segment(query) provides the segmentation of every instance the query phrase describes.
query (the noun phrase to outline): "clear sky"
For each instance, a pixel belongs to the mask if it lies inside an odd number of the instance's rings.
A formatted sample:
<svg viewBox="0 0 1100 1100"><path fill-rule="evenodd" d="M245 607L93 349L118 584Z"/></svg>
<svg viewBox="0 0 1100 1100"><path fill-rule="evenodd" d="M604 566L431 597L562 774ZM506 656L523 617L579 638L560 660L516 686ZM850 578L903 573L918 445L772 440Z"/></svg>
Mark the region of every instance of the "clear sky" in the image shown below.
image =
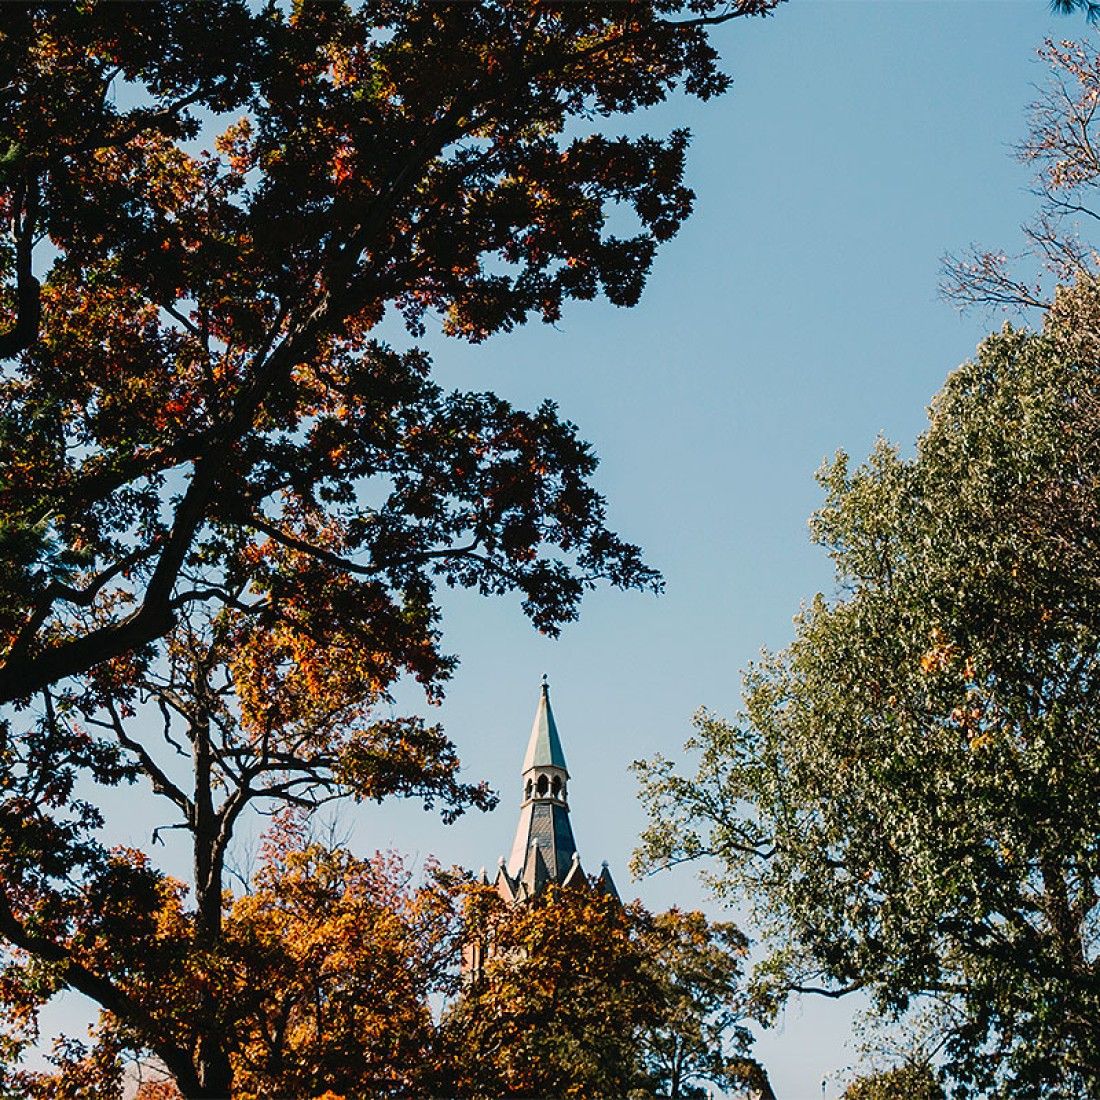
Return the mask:
<svg viewBox="0 0 1100 1100"><path fill-rule="evenodd" d="M696 707L732 714L739 704L739 671L764 647L784 646L800 603L830 586L828 561L808 543L806 519L820 501L813 470L838 447L862 458L880 432L907 445L922 428L927 400L998 318L960 315L935 292L941 254L973 242L1019 248L1017 225L1033 211L1027 170L1010 157L1043 70L1034 53L1044 38L1084 36L1084 18L1052 16L1044 0L791 0L773 18L724 28L718 36L736 84L725 98L707 105L680 100L653 113L645 124L655 132L686 123L694 133L689 179L698 196L697 212L677 239L662 250L640 306L574 305L555 329L534 325L476 348L429 336L444 385L496 391L526 408L549 396L581 427L603 460L597 479L619 532L642 545L667 580L663 598L601 591L587 599L580 620L555 641L537 636L512 601L448 594L444 639L463 660L438 716L458 745L470 776L489 779L502 793L502 806L492 815L470 814L449 828L413 804L347 809L343 817L360 849L386 848L489 869L510 846L518 804L520 767L542 673L549 673L553 703L570 770L573 828L587 868L607 859L624 895L641 897L651 908L700 904L715 917L727 916L686 869L631 883L625 865L644 823L628 764L655 751L677 756ZM808 1000L794 1007L756 1046L781 1100L813 1100L840 1095L839 1074L856 1056L847 1044L854 1005ZM147 845L147 824L116 820L124 839Z"/></svg>
<svg viewBox="0 0 1100 1100"><path fill-rule="evenodd" d="M446 384L495 390L528 407L548 395L577 423L603 459L599 479L617 529L643 546L668 581L663 598L599 592L557 642L537 637L512 603L460 595L447 600L447 643L463 660L441 714L471 773L489 778L503 794L500 810L444 828L412 806L361 815L360 843L439 854L444 860L491 867L510 844L519 792L518 772L542 674L546 671L570 769L573 828L589 869L608 859L624 894L637 894L652 907L695 903L720 916L688 870L631 883L624 865L644 823L627 765L640 756L677 753L700 704L730 714L739 704L739 672L763 647L786 644L799 603L832 583L827 559L808 543L806 519L821 499L812 473L838 447L863 457L880 432L907 445L921 431L929 398L999 317L961 315L936 295L940 257L973 242L1019 249L1018 224L1033 212L1028 169L1011 157L1044 67L1034 54L1044 38L1087 34L1084 18L1052 16L1044 0L936 3L916 0L791 0L771 19L726 28L719 37L736 83L728 96L709 105L678 101L646 120L653 129L687 123L695 133L689 171L698 210L679 237L659 254L649 287L637 309L574 305L556 329L534 326L472 350L442 339L431 342ZM781 1100L811 1100L842 1091L837 1076L856 1056L846 1045L854 1004L806 1000L757 1044Z"/></svg>

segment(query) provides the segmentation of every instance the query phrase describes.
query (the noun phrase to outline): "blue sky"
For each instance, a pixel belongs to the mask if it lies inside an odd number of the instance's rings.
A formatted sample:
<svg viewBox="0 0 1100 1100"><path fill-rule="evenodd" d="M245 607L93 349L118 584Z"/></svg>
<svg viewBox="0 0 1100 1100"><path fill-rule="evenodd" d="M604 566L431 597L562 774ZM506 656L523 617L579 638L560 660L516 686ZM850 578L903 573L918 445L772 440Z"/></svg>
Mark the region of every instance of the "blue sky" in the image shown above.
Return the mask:
<svg viewBox="0 0 1100 1100"><path fill-rule="evenodd" d="M761 649L786 644L799 603L832 583L827 559L808 543L806 520L821 499L812 473L838 447L862 457L880 433L909 445L924 424L927 401L999 317L961 315L936 295L941 255L974 242L1019 249L1018 224L1033 213L1028 170L1011 157L1044 69L1034 53L1044 38L1087 34L1084 19L1054 17L1042 0L936 3L917 0L792 0L771 19L727 28L719 36L735 83L730 95L707 106L678 100L646 120L653 130L688 123L694 132L689 181L698 194L697 214L660 256L639 307L573 306L556 329L534 326L473 349L440 339L430 342L445 384L495 390L528 407L550 396L594 444L602 460L598 479L618 530L642 544L667 579L663 598L599 592L557 642L534 635L513 603L457 595L447 600L446 640L463 659L441 714L471 773L489 778L503 794L500 810L444 828L412 806L359 814L359 843L402 848L489 869L510 844L519 792L518 772L542 674L547 671L570 769L574 829L587 866L608 858L622 890L657 908L680 902L725 916L686 869L631 884L624 867L643 822L628 764L655 751L676 755L699 705L732 714L739 703L739 672ZM854 1004L806 1000L757 1044L780 1099L801 1100L840 1095L839 1073L857 1057L847 1045Z"/></svg>
<svg viewBox="0 0 1100 1100"><path fill-rule="evenodd" d="M587 868L607 858L625 896L637 894L653 908L690 904L727 917L686 868L631 884L625 866L644 822L628 764L656 752L677 755L699 705L732 715L739 703L739 672L762 648L785 645L800 603L831 585L827 559L808 544L806 520L820 499L812 473L838 447L862 458L880 433L908 445L923 426L927 401L999 317L961 316L936 296L940 257L971 242L1019 248L1017 225L1033 211L1027 170L1010 157L1044 68L1034 55L1043 38L1083 36L1085 20L1052 16L1043 0L793 0L770 19L723 28L718 37L736 83L729 96L708 105L677 99L645 120L654 133L686 123L695 133L688 177L698 196L697 211L680 236L662 250L640 306L626 311L601 303L571 307L556 328L533 325L475 348L428 336L445 386L494 390L527 408L551 397L594 445L603 461L597 478L617 530L643 546L668 583L662 598L602 591L587 599L580 620L555 641L536 635L513 601L447 594L444 639L463 660L438 716L458 745L470 776L489 779L502 793L502 806L492 815L471 814L449 828L414 804L348 808L342 818L360 849L388 848L489 868L510 846L520 787L518 774L543 672L547 674L570 771L574 831ZM757 1044L781 1100L813 1100L840 1095L838 1075L856 1056L847 1046L853 1005L809 1000L792 1008ZM147 845L148 822L115 817L120 840ZM422 705L411 691L400 708Z"/></svg>

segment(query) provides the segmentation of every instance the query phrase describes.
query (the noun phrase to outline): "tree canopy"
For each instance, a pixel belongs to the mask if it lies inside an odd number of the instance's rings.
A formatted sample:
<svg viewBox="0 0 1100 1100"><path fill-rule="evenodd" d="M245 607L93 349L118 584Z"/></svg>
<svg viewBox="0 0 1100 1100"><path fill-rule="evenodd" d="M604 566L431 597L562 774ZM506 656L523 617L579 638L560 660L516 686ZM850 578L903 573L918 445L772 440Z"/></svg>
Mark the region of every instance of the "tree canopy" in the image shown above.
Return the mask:
<svg viewBox="0 0 1100 1100"><path fill-rule="evenodd" d="M39 989L78 988L149 1045L187 1096L225 1096L233 1073L222 988L213 979L226 955L223 864L236 823L251 805L313 807L331 798L415 795L451 814L493 801L484 787L459 780L459 755L440 728L378 710L400 677L413 677L435 701L455 663L441 648L437 588L443 584L488 595L514 593L538 630L556 633L594 584L654 590L661 580L636 547L607 528L591 450L550 402L525 412L486 392L443 392L415 340L437 317L446 333L475 342L599 295L622 307L637 302L658 246L675 234L694 202L682 178L689 134L618 136L612 119L661 102L677 89L707 99L729 86L708 36L713 25L771 11L779 0L590 4L250 3L220 0L201 8L171 3L7 6L0 39L0 515L0 921L12 973L42 974ZM163 800L165 827L187 830L194 850L193 898L179 901L193 931L148 956L188 993L164 1003L126 972L133 938L157 928L168 887L146 853L104 849L95 785L141 782ZM376 328L387 313L403 320L410 341L383 343Z"/></svg>
<svg viewBox="0 0 1100 1100"><path fill-rule="evenodd" d="M945 1100L945 1094L938 1081L934 1070L926 1064L904 1064L894 1068L870 1073L850 1082L843 1093L842 1100Z"/></svg>
<svg viewBox="0 0 1100 1100"><path fill-rule="evenodd" d="M661 1007L656 984L644 967L645 956L636 934L641 908L624 908L615 897L592 890L550 885L529 902L511 907L490 887L476 888L467 900L466 927L486 945L487 962L442 1022L454 1085L444 1093L469 1097L625 1095L643 1083L637 1052L640 1032L658 1019Z"/></svg>
<svg viewBox="0 0 1100 1100"><path fill-rule="evenodd" d="M1007 328L983 342L975 359L954 371L930 408L930 424L910 459L883 441L858 468L842 452L821 470L827 502L812 520L813 535L835 561L836 591L803 607L790 648L765 657L746 674L744 714L733 722L700 712L691 746L699 753L699 771L689 778L661 758L639 765L652 819L637 859L644 868L707 855L717 860L710 880L721 893L750 898L770 951L756 979L778 999L798 989L834 996L863 988L886 1017L898 1017L923 998L940 1006L944 1061L959 1095L1078 1098L1100 1089L1100 742L1100 637L1097 538L1100 528L1100 360L1096 353L1097 285L1088 280L1060 293L1041 333Z"/></svg>
<svg viewBox="0 0 1100 1100"><path fill-rule="evenodd" d="M483 967L468 975L465 989L441 1019L442 1094L474 1097L523 1096L661 1096L681 1100L706 1096L703 1081L766 1100L772 1097L766 1071L749 1054L753 1038L744 1025L750 1006L741 982L746 943L732 924L708 921L702 913L674 909L653 915L637 902L626 905L594 886L550 886L526 903L508 906L491 887L472 887L465 898L465 936L483 947Z"/></svg>
<svg viewBox="0 0 1100 1100"><path fill-rule="evenodd" d="M734 923L708 920L702 912L673 909L654 915L641 934L647 956L646 967L659 990L662 1009L656 1021L650 1024L641 1040L641 1057L651 1089L658 1095L674 1100L708 1096L707 1084L762 1100L774 1100L766 1070L749 1054L754 1038L746 1025L754 1007L744 982L744 965L748 952L748 939Z"/></svg>
<svg viewBox="0 0 1100 1100"><path fill-rule="evenodd" d="M435 579L488 591L520 590L532 621L548 631L573 615L583 587L601 577L628 586L653 584L636 551L602 528L602 504L585 483L592 457L549 407L524 415L485 394L443 395L427 381L424 355L389 351L369 334L389 307L419 333L429 310L443 317L444 330L475 341L602 292L620 306L636 303L658 243L673 235L692 207L682 176L687 133L627 139L570 128L661 102L678 85L706 99L728 86L706 34L711 23L769 10L775 3L602 5L301 4L290 11L223 0L197 21L189 4L12 6L0 45L6 75L0 215L9 232L4 248L3 428L5 578L2 592L0 701L27 700L44 687L112 661L146 663L150 646L196 604L264 615L243 593L269 594L262 609L294 638L329 582L374 611L368 618L326 600L333 626L369 627L378 651L430 681L442 672L431 635L430 588ZM612 205L631 212L636 232L619 238L606 227Z"/></svg>
<svg viewBox="0 0 1100 1100"><path fill-rule="evenodd" d="M209 1032L212 1000L235 1100L280 1096L344 1098L373 1097L635 1095L685 1099L705 1096L702 1080L765 1100L772 1098L766 1071L749 1055L752 1039L743 1022L750 1005L741 981L746 941L732 925L710 922L699 912L650 913L637 902L625 905L593 884L549 888L529 902L508 906L493 889L428 862L416 882L405 863L391 853L360 859L341 845L312 836L304 814L281 813L267 834L249 890L234 900L224 915L219 951L204 945L197 916L185 904L184 887L130 855L130 896L99 899L106 910L97 926L99 964L123 991L139 993L150 1017L138 1028L120 1014L103 1014L90 1044L69 1037L54 1046L51 1072L16 1068L17 1054L35 1040L34 1010L50 993L54 976L43 962L8 968L0 980L0 1089L36 1100L69 1100L116 1097L127 1077L138 1082L141 1100L179 1100L179 1075L155 1055L156 1026L198 1046ZM484 949L482 968L460 974L461 946L477 943ZM118 934L107 930L120 915L128 919L130 958L117 958Z"/></svg>
<svg viewBox="0 0 1100 1100"><path fill-rule="evenodd" d="M430 864L419 886L399 858L389 853L362 860L343 848L311 837L302 817L282 815L268 833L248 892L235 900L225 915L220 951L203 944L195 915L184 903L184 886L145 867L131 875L130 886L146 886L142 898L113 897L97 926L100 967L120 989L141 999L149 1017L138 1025L122 1014L103 1014L90 1045L70 1038L54 1046L52 1072L17 1069L14 1056L34 1038L33 1009L50 992L52 974L44 964L9 968L0 990L4 1048L0 1083L6 1094L54 1099L119 1096L126 1074L139 1077L143 1095L179 1098L182 1085L172 1067L150 1055L163 1033L200 1047L209 1034L213 1000L221 1045L232 1071L232 1096L237 1100L276 1096L435 1096L435 1031L429 997L455 991L460 923L453 880ZM131 935L124 945L112 921L127 917ZM126 960L116 954L124 946L131 952Z"/></svg>

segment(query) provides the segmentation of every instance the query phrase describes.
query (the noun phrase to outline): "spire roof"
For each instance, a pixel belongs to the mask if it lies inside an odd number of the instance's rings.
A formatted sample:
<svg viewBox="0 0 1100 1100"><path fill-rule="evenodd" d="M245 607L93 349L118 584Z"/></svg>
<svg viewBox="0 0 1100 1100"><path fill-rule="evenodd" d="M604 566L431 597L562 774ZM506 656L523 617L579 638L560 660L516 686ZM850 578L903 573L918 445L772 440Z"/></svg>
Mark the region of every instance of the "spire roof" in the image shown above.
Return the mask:
<svg viewBox="0 0 1100 1100"><path fill-rule="evenodd" d="M567 771L566 763L549 698L549 687L544 675L538 705L522 769L524 773L533 768L540 767L555 767Z"/></svg>

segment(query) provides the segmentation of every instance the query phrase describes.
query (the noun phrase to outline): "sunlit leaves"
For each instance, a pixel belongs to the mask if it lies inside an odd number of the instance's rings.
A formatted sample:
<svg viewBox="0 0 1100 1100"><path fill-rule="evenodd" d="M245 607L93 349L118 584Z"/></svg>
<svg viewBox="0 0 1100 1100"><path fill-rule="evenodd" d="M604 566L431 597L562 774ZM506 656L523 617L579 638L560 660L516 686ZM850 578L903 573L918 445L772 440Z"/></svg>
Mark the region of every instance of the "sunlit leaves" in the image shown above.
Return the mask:
<svg viewBox="0 0 1100 1100"><path fill-rule="evenodd" d="M733 925L708 922L701 913L672 910L654 916L636 902L626 906L589 884L546 888L531 903L510 907L489 887L466 888L465 937L484 950L485 967L468 978L462 997L443 1017L440 1029L445 1091L461 1096L592 1095L646 1095L693 1096L704 1079L722 1087L761 1086L767 1076L747 1052L752 1040L742 1023L748 1005L739 984L746 940Z"/></svg>
<svg viewBox="0 0 1100 1100"><path fill-rule="evenodd" d="M661 1000L656 979L645 968L646 955L638 937L648 915L639 907L625 908L615 898L589 888L561 888L551 885L529 904L509 908L488 886L468 899L466 920L470 935L482 939L490 952L482 977L469 988L443 1021L443 1033L455 1078L450 1091L459 1096L592 1095L624 1095L645 1080L639 1053L642 1030L659 1019Z"/></svg>

